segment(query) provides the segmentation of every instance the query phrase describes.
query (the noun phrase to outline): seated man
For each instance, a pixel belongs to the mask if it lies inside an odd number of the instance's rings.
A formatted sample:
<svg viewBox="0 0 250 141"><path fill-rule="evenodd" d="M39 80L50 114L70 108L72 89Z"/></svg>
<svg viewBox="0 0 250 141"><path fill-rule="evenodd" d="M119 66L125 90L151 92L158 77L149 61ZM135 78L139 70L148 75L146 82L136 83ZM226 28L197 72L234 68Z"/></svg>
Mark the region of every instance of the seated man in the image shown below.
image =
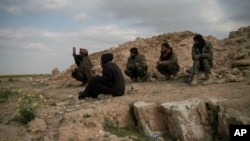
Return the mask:
<svg viewBox="0 0 250 141"><path fill-rule="evenodd" d="M77 66L72 73L72 77L82 82L81 86L83 86L90 80L92 76L91 77L91 72L92 64L90 58L89 58L87 49L81 48L80 47L79 55L76 55L76 51L75 53L76 48L74 46L73 49L73 55L75 62Z"/></svg>
<svg viewBox="0 0 250 141"><path fill-rule="evenodd" d="M144 55L139 54L138 49L135 47L134 47L130 49L130 56L127 61L126 67L125 74L131 78L133 82L137 82L139 77L142 81L146 81L148 79L148 75L147 73L148 67L146 63L146 61Z"/></svg>
<svg viewBox="0 0 250 141"><path fill-rule="evenodd" d="M169 79L172 74L174 80L178 78L177 73L179 72L180 68L179 64L178 63L177 56L173 50L172 47L171 48L167 42L161 45L161 54L158 62L156 67L159 72L164 75L165 75L166 79Z"/></svg>
<svg viewBox="0 0 250 141"><path fill-rule="evenodd" d="M198 82L197 77L198 71L204 71L207 79L203 84L209 84L213 82L212 78L211 71L210 71L213 65L213 55L212 44L204 40L202 36L199 34L198 34L194 36L193 41L194 39L194 44L192 48L193 70L194 68L193 73L194 73L192 83L191 81L191 85L196 85Z"/></svg>
<svg viewBox="0 0 250 141"><path fill-rule="evenodd" d="M114 96L120 96L124 95L125 91L125 80L122 73L121 69L115 64L112 62L113 58L113 54L109 53L105 54L104 53L101 57L101 65L103 69L102 72L102 76L97 75L92 78L87 85L84 91L79 93L78 99L80 100L86 97L90 97L95 98L100 94L111 94Z"/></svg>

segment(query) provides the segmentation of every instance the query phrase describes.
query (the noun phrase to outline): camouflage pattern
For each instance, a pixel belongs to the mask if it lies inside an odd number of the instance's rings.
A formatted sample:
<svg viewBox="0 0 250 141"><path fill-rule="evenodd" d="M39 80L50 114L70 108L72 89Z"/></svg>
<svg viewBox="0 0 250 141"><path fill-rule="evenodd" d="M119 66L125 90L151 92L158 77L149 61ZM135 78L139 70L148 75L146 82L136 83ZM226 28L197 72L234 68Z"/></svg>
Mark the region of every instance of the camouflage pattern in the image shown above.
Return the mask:
<svg viewBox="0 0 250 141"><path fill-rule="evenodd" d="M144 55L139 54L134 57L129 57L127 61L125 73L126 75L133 79L134 78L141 77L139 78L144 78L147 73L148 67L146 63L146 61Z"/></svg>
<svg viewBox="0 0 250 141"><path fill-rule="evenodd" d="M208 74L212 73L210 71L213 66L213 47L211 43L205 41L204 45L202 49L202 51L200 54L199 48L194 45L193 44L192 51L192 58L194 62L193 67L194 65L194 74L197 74L199 70L200 71L204 71L207 75ZM196 61L195 56L198 56L196 55L200 55L200 58L197 60Z"/></svg>
<svg viewBox="0 0 250 141"><path fill-rule="evenodd" d="M89 57L90 56L85 56L77 55L73 54L73 56L78 67L76 68L75 69L72 73L72 77L78 80L79 81L83 82L84 84L88 82L92 77L91 70L92 66L93 66L91 61Z"/></svg>
<svg viewBox="0 0 250 141"><path fill-rule="evenodd" d="M156 68L161 74L166 75L173 75L171 74L175 75L179 72L180 68L180 65L179 67L177 56L175 52L172 52L172 55L170 59L168 60L166 60L164 61L160 59L159 60L164 62L162 63L164 64L158 64L156 67Z"/></svg>

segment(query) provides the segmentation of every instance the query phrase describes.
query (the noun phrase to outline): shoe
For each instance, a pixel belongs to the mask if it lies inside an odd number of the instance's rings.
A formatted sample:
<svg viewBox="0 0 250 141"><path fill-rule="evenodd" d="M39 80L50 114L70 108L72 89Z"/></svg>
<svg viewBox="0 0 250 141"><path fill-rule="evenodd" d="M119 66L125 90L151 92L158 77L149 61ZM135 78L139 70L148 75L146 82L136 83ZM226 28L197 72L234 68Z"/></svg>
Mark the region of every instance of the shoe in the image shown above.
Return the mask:
<svg viewBox="0 0 250 141"><path fill-rule="evenodd" d="M78 95L78 100L82 100L88 96L86 96L82 93L84 92L79 92Z"/></svg>
<svg viewBox="0 0 250 141"><path fill-rule="evenodd" d="M142 82L144 82L148 81L149 78L149 74L148 73L146 74L142 77L140 78Z"/></svg>
<svg viewBox="0 0 250 141"><path fill-rule="evenodd" d="M213 82L212 75L211 74L207 74L205 75L209 78L202 83L204 85L212 84Z"/></svg>
<svg viewBox="0 0 250 141"><path fill-rule="evenodd" d="M197 74L195 74L194 73L193 78L190 84L193 86L197 85L198 83L198 81Z"/></svg>
<svg viewBox="0 0 250 141"><path fill-rule="evenodd" d="M81 100L85 98L80 95L78 95L78 100Z"/></svg>
<svg viewBox="0 0 250 141"><path fill-rule="evenodd" d="M200 80L208 80L209 77L208 74L204 74L206 75L200 75Z"/></svg>
<svg viewBox="0 0 250 141"><path fill-rule="evenodd" d="M165 80L169 80L170 79L170 75L168 74L164 74L165 78Z"/></svg>
<svg viewBox="0 0 250 141"><path fill-rule="evenodd" d="M137 78L132 78L132 82L137 82L138 81Z"/></svg>
<svg viewBox="0 0 250 141"><path fill-rule="evenodd" d="M173 75L172 78L173 80L177 80L179 78L177 74Z"/></svg>

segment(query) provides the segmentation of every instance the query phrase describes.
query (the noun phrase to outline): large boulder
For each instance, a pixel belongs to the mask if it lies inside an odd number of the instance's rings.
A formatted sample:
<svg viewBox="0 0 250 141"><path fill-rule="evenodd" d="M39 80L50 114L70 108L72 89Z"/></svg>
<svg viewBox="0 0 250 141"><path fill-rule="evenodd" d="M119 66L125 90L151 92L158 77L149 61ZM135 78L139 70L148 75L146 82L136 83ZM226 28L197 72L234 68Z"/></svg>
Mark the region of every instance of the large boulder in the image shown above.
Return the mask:
<svg viewBox="0 0 250 141"><path fill-rule="evenodd" d="M246 125L250 124L250 118L243 114L239 111L236 111L229 108L229 106L221 106L219 111L218 114L218 135L219 135L221 140L229 140L230 134L229 136L230 130L230 125ZM233 104L235 104L234 102Z"/></svg>
<svg viewBox="0 0 250 141"><path fill-rule="evenodd" d="M27 126L28 126L28 131L32 132L33 133L38 132L42 132L46 130L47 126L44 120L37 118L35 118L35 119L29 122Z"/></svg>
<svg viewBox="0 0 250 141"><path fill-rule="evenodd" d="M55 76L59 74L60 74L60 70L58 68L54 68L52 71L52 75Z"/></svg>
<svg viewBox="0 0 250 141"><path fill-rule="evenodd" d="M207 109L206 104L205 102L199 99L190 99L192 100L188 100L179 102L174 102L162 103L161 106L163 107L164 111L164 121L166 128L167 126L167 131L175 140L188 141L213 141L213 136L212 138L213 133L212 128L210 124L209 117Z"/></svg>
<svg viewBox="0 0 250 141"><path fill-rule="evenodd" d="M148 103L140 101L135 103L134 104L134 113L136 118L138 122L139 127L142 128L147 136L151 136L154 134L162 134L166 130L163 123L163 117L162 119L163 113L162 111L157 104L153 103Z"/></svg>

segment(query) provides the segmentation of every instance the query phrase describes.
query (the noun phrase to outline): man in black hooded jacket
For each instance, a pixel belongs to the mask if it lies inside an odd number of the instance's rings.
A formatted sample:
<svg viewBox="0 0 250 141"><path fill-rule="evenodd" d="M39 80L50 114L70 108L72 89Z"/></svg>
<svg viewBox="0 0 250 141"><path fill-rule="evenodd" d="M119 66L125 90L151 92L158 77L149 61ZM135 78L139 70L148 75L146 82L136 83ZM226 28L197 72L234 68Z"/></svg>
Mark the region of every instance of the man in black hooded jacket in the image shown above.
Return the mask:
<svg viewBox="0 0 250 141"><path fill-rule="evenodd" d="M113 54L109 53L105 54L104 53L101 57L101 64L103 69L102 72L102 76L97 75L92 78L87 85L84 91L79 93L78 100L82 99L86 97L90 97L95 98L100 94L111 94L115 97L116 96L120 96L124 95L125 91L125 80L121 70L116 64L112 62L113 58Z"/></svg>

